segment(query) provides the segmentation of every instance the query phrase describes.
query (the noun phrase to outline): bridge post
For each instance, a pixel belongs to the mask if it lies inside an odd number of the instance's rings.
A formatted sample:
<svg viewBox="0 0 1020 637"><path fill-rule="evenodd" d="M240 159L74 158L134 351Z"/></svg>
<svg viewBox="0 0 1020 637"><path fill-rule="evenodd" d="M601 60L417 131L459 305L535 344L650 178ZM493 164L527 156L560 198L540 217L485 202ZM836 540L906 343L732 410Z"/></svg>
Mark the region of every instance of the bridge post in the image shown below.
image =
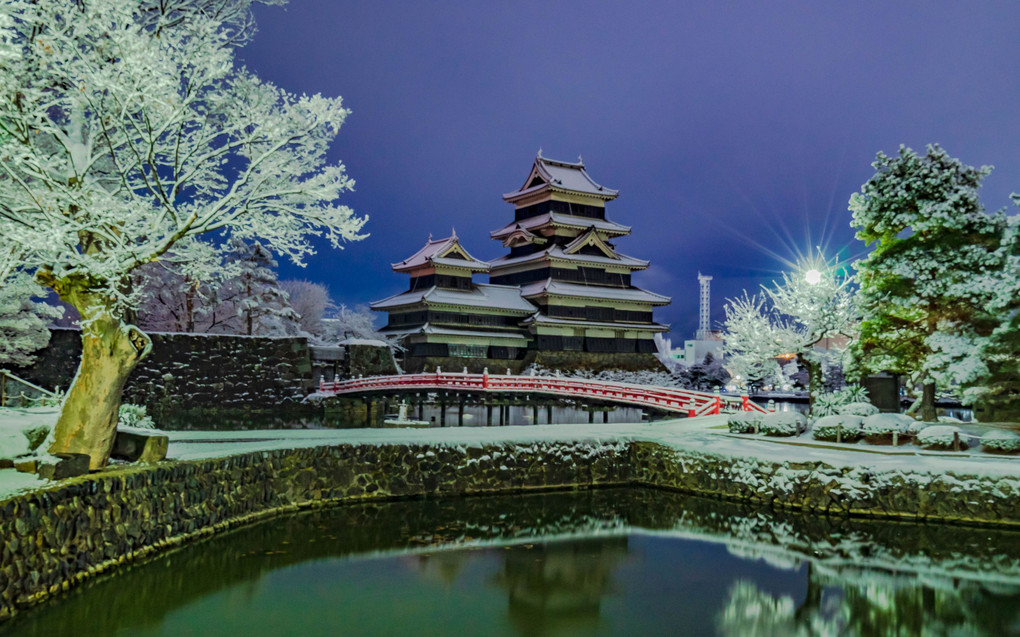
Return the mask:
<svg viewBox="0 0 1020 637"><path fill-rule="evenodd" d="M537 426L539 415L539 408L537 404L532 404L532 424ZM533 398L532 401L533 403Z"/></svg>
<svg viewBox="0 0 1020 637"><path fill-rule="evenodd" d="M746 393L741 395L742 405L742 411L747 412L751 410L749 403L749 397Z"/></svg>
<svg viewBox="0 0 1020 637"><path fill-rule="evenodd" d="M505 425L504 414L504 410L505 406L501 402L499 405L499 426L503 426Z"/></svg>
<svg viewBox="0 0 1020 637"><path fill-rule="evenodd" d="M608 413L609 415L609 410L607 410L609 409L603 410L603 423L607 423L609 422L609 418Z"/></svg>
<svg viewBox="0 0 1020 637"><path fill-rule="evenodd" d="M715 392L714 405L711 411L712 414L717 415L721 413L721 408L722 400L720 394L720 390L716 387Z"/></svg>
<svg viewBox="0 0 1020 637"><path fill-rule="evenodd" d="M553 408L551 403L546 405L546 416L547 424L553 424L552 411Z"/></svg>
<svg viewBox="0 0 1020 637"><path fill-rule="evenodd" d="M594 423L594 410L591 406L587 406L586 408L588 412L588 420L589 424Z"/></svg>
<svg viewBox="0 0 1020 637"><path fill-rule="evenodd" d="M417 395L417 412L418 416L417 421L423 421L424 417L423 409L424 403L422 397L419 392Z"/></svg>
<svg viewBox="0 0 1020 637"><path fill-rule="evenodd" d="M487 404L486 407L487 416L486 417L486 426L492 426L493 422L493 408L492 404Z"/></svg>
<svg viewBox="0 0 1020 637"><path fill-rule="evenodd" d="M440 426L445 428L446 424L446 404L442 397L440 400Z"/></svg>
<svg viewBox="0 0 1020 637"><path fill-rule="evenodd" d="M463 393L460 396L458 410L458 426L463 428L464 422L464 417L465 397Z"/></svg>
<svg viewBox="0 0 1020 637"><path fill-rule="evenodd" d="M483 389L489 389L489 376L487 366L483 370L483 379L482 377L483 385ZM491 415L491 409L490 411L490 417Z"/></svg>
<svg viewBox="0 0 1020 637"><path fill-rule="evenodd" d="M773 399L769 399L768 403L767 404L767 409L769 413L771 413L775 412L775 402Z"/></svg>

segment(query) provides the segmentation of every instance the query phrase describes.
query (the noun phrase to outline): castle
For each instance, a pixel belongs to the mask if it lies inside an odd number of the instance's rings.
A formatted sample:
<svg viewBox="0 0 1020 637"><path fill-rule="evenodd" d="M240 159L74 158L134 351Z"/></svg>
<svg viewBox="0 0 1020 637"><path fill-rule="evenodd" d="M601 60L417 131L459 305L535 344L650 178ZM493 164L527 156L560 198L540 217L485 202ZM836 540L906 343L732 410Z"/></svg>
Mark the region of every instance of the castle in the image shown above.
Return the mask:
<svg viewBox="0 0 1020 637"><path fill-rule="evenodd" d="M371 304L373 310L387 312L389 321L382 331L399 337L404 346L404 369L410 372L442 366L450 371L491 369L495 372L518 371L532 361L559 369L656 368L654 335L669 328L654 321L653 307L668 305L671 299L631 285L632 272L648 268L649 262L617 252L614 241L629 234L632 229L606 218L606 203L617 198L619 192L600 185L591 178L580 160L575 163L547 159L538 154L522 187L502 197L515 207L513 222L489 234L509 252L490 263L473 258L456 235L437 240L430 238L421 250L391 267L410 276L409 290ZM489 284L474 282L474 274L489 274Z"/></svg>

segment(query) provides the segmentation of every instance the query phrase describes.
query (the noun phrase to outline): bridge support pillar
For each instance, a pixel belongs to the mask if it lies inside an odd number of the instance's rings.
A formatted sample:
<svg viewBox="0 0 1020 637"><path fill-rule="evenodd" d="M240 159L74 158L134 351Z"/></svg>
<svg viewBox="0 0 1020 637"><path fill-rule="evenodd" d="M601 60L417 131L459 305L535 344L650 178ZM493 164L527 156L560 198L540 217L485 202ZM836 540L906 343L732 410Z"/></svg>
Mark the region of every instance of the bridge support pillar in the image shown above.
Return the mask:
<svg viewBox="0 0 1020 637"><path fill-rule="evenodd" d="M440 402L440 426L445 428L446 424L446 405L445 401L441 397Z"/></svg>
<svg viewBox="0 0 1020 637"><path fill-rule="evenodd" d="M417 394L417 421L424 421L424 402L422 398L421 394Z"/></svg>
<svg viewBox="0 0 1020 637"><path fill-rule="evenodd" d="M553 420L552 413L553 408L551 404L546 406L546 424L553 424Z"/></svg>
<svg viewBox="0 0 1020 637"><path fill-rule="evenodd" d="M603 416L602 422L604 423L608 423L609 421L609 410L607 409L602 412Z"/></svg>
<svg viewBox="0 0 1020 637"><path fill-rule="evenodd" d="M588 409L588 422L590 423L594 423L594 409L589 406L587 409Z"/></svg>
<svg viewBox="0 0 1020 637"><path fill-rule="evenodd" d="M459 398L458 413L458 426L463 427L464 423L464 418L465 398L463 394Z"/></svg>
<svg viewBox="0 0 1020 637"><path fill-rule="evenodd" d="M493 406L489 403L486 407L486 426L492 426L493 422Z"/></svg>
<svg viewBox="0 0 1020 637"><path fill-rule="evenodd" d="M532 424L537 426L539 418L539 409L537 405L532 405Z"/></svg>

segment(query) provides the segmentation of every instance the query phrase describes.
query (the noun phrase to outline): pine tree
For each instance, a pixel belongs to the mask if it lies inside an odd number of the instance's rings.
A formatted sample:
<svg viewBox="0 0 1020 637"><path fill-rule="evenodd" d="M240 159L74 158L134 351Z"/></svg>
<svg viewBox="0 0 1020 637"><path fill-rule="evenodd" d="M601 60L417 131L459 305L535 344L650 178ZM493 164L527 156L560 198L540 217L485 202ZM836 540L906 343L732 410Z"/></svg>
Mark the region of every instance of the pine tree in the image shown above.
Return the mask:
<svg viewBox="0 0 1020 637"><path fill-rule="evenodd" d="M231 244L235 253L235 264L239 269L238 274L225 285L233 292L229 297L241 321L242 333L249 335L275 336L287 334L294 334L298 331L300 318L290 305L287 293L280 287L275 270L278 264L269 251L258 242L247 244L239 240L233 240Z"/></svg>
<svg viewBox="0 0 1020 637"><path fill-rule="evenodd" d="M858 238L874 248L866 258L855 263L860 290L858 303L863 316L860 336L853 353L860 371L891 371L907 374L914 384L922 384L921 419L935 421L935 383L965 382L980 371L981 362L972 355L980 350L981 340L989 335L995 321L986 309L994 294L991 283L1001 271L1004 252L999 245L1006 222L1004 214L986 215L977 191L991 167L976 168L962 164L936 145L930 145L924 157L903 146L895 158L879 152L873 165L878 172L849 201Z"/></svg>
<svg viewBox="0 0 1020 637"><path fill-rule="evenodd" d="M0 283L0 366L27 366L34 362L34 353L48 344L50 337L47 319L58 318L63 314L62 309L39 301L33 301L33 297L45 297L45 290L33 282L32 277L25 272L16 272L7 280Z"/></svg>

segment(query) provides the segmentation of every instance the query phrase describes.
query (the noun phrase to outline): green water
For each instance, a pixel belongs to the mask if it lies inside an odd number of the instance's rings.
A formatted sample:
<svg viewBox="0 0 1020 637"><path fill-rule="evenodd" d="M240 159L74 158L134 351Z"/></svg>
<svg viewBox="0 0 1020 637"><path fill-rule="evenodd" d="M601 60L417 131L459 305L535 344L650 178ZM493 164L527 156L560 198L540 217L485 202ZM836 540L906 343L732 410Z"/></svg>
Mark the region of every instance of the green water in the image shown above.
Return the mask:
<svg viewBox="0 0 1020 637"><path fill-rule="evenodd" d="M247 636L268 635L502 635L921 634L1004 635L1020 633L1020 535L1006 531L818 518L762 511L733 504L650 490L618 490L359 505L281 517L228 533L96 581L0 626L0 633L15 635Z"/></svg>

